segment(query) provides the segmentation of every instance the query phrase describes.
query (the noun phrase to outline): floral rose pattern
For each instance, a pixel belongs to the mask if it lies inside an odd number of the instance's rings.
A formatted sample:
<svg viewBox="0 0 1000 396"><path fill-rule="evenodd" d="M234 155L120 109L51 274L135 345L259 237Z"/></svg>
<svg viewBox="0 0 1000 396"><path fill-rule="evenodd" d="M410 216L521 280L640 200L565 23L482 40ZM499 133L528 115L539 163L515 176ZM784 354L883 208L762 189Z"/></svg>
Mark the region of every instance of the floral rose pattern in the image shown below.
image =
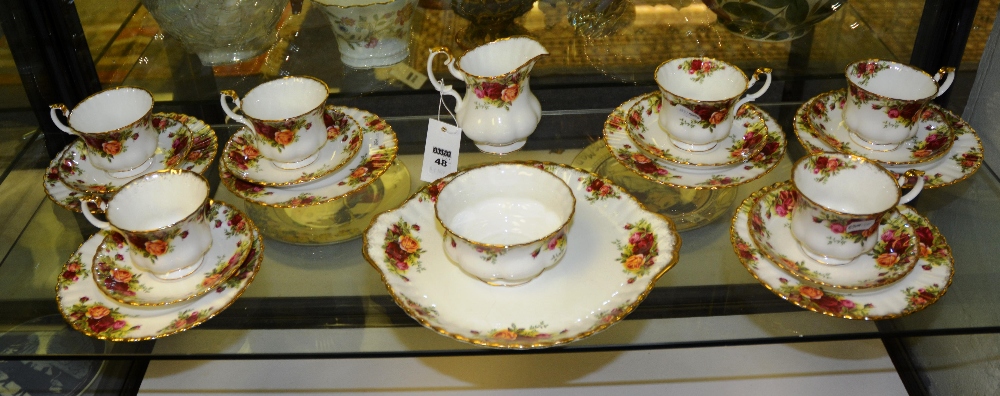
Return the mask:
<svg viewBox="0 0 1000 396"><path fill-rule="evenodd" d="M907 305L903 312L906 313L912 312L923 308L934 302L940 297L944 290L938 285L938 284L934 284L930 286L921 288L908 287L903 291L907 298Z"/></svg>
<svg viewBox="0 0 1000 396"><path fill-rule="evenodd" d="M368 48L375 48L383 40L389 38L405 39L408 31L405 27L414 12L414 6L413 2L408 2L400 9L395 11L377 12L366 15L361 15L356 18L345 16L335 17L331 19L334 25L334 32L339 40L345 44L351 49Z"/></svg>
<svg viewBox="0 0 1000 396"><path fill-rule="evenodd" d="M939 128L932 133L927 135L923 140L918 142L909 149L913 158L924 158L933 156L942 152L950 148L953 137L948 128ZM929 113L932 111L928 110L923 113Z"/></svg>
<svg viewBox="0 0 1000 396"><path fill-rule="evenodd" d="M908 229L909 223L902 217L889 217L884 222L883 231L873 249L866 254L875 259L876 264L883 270L885 274L894 279L908 272L916 256L909 253L914 245L911 240L913 236Z"/></svg>
<svg viewBox="0 0 1000 396"><path fill-rule="evenodd" d="M299 140L298 131L311 128L312 124L307 121L307 117L314 112L324 111L320 108L304 115L286 120L271 122L251 119L256 133L256 144L264 144L274 148L281 152L285 146Z"/></svg>
<svg viewBox="0 0 1000 396"><path fill-rule="evenodd" d="M451 179L451 177L445 177L429 184L424 188L419 191L417 196L418 202L422 202L427 201L432 202L436 202L437 198L441 191L445 186Z"/></svg>
<svg viewBox="0 0 1000 396"><path fill-rule="evenodd" d="M207 319L208 315L214 309L211 307L205 309L196 311L190 310L185 310L179 313L177 318L169 325L158 331L158 334L165 334L165 333L177 331L189 328Z"/></svg>
<svg viewBox="0 0 1000 396"><path fill-rule="evenodd" d="M788 300L801 306L821 312L825 312L838 315L848 315L856 317L862 317L868 315L868 312L875 306L869 303L859 306L852 301L839 294L830 292L817 288L801 284L789 284L788 280L784 278L778 279L782 284L780 287L779 292L787 296Z"/></svg>
<svg viewBox="0 0 1000 396"><path fill-rule="evenodd" d="M822 155L818 156L811 156L802 164L802 169L809 171L818 176L814 180L824 183L832 176L844 169L855 169L858 165L845 163L838 158Z"/></svg>
<svg viewBox="0 0 1000 396"><path fill-rule="evenodd" d="M125 338L130 331L140 329L138 325L133 326L128 323L128 316L120 313L118 308L110 308L99 302L87 304L89 298L83 297L80 302L69 308L67 314L67 319L73 327L89 335L104 338Z"/></svg>
<svg viewBox="0 0 1000 396"><path fill-rule="evenodd" d="M577 180L583 182L587 195L585 199L590 202L599 201L609 199L621 199L621 195L619 193L611 184L608 180L589 175L584 177L581 177Z"/></svg>
<svg viewBox="0 0 1000 396"><path fill-rule="evenodd" d="M730 149L730 157L746 160L756 156L763 147L762 145L766 142L768 137L767 132L767 127L762 119L757 118L753 122L745 121L744 124L746 131L742 137L734 137L736 140Z"/></svg>
<svg viewBox="0 0 1000 396"><path fill-rule="evenodd" d="M676 68L686 72L692 76L692 80L696 82L702 82L707 77L716 71L726 69L725 64L718 64L708 59L694 59L683 62Z"/></svg>
<svg viewBox="0 0 1000 396"><path fill-rule="evenodd" d="M710 133L714 132L714 128L724 120L728 114L733 101L729 100L716 102L707 102L693 101L677 97L673 97L668 103L672 106L680 106L686 109L685 113L691 117L681 119L680 124L687 127L708 129Z"/></svg>
<svg viewBox="0 0 1000 396"><path fill-rule="evenodd" d="M470 76L467 79L471 92L480 100L475 102L476 109L502 108L508 111L511 104L522 92L523 86L529 75L525 69L531 67L529 64L513 73L504 75L496 78L478 78Z"/></svg>
<svg viewBox="0 0 1000 396"><path fill-rule="evenodd" d="M438 313L433 306L424 306L401 294L399 295L403 300L405 307L403 308L407 308L419 317L427 319L434 319L437 317Z"/></svg>
<svg viewBox="0 0 1000 396"><path fill-rule="evenodd" d="M406 281L410 281L405 275L411 268L420 273L423 269L419 260L421 254L427 253L421 246L421 239L416 234L420 229L420 225L407 223L402 217L397 222L387 229L382 247L385 257L383 261L389 271L399 276Z"/></svg>
<svg viewBox="0 0 1000 396"><path fill-rule="evenodd" d="M470 332L475 338L492 342L509 343L516 340L520 341L527 340L543 340L552 338L553 334L541 332L549 326L544 321L526 328L517 326L516 323L512 323L508 328L494 329L484 332L474 330Z"/></svg>
<svg viewBox="0 0 1000 396"><path fill-rule="evenodd" d="M216 292L220 293L229 288L238 287L244 280L252 275L256 271L257 265L257 256L260 251L261 245L261 241L257 239L254 239L241 265L232 275L217 286L216 287Z"/></svg>
<svg viewBox="0 0 1000 396"><path fill-rule="evenodd" d="M567 240L565 233L560 232L560 233L547 241L536 249L531 254L532 258L536 258L543 251L553 251L557 252L552 256L557 257L561 255L565 252Z"/></svg>
<svg viewBox="0 0 1000 396"><path fill-rule="evenodd" d="M618 248L620 255L618 261L624 267L623 272L632 276L628 279L628 283L632 283L639 277L648 275L653 264L658 254L657 237L653 232L651 224L646 220L642 219L635 223L628 223L623 228L631 232L628 240L623 242L619 240L614 241L614 245Z"/></svg>
<svg viewBox="0 0 1000 396"><path fill-rule="evenodd" d="M378 153L367 157L363 157L360 165L351 172L345 180L339 182L338 185L356 186L366 183L374 177L378 172L387 168L390 162L387 158L387 154Z"/></svg>
<svg viewBox="0 0 1000 396"><path fill-rule="evenodd" d="M151 120L147 117L143 117L133 125L114 132L110 132L83 134L82 139L90 149L89 152L94 153L103 158L110 159L119 154L127 151L126 140L136 140L140 137L135 131L136 128L149 128Z"/></svg>
<svg viewBox="0 0 1000 396"><path fill-rule="evenodd" d="M880 62L860 62L851 66L849 72L857 78L861 80L860 85L867 85L870 79L878 73L889 68L889 66Z"/></svg>
<svg viewBox="0 0 1000 396"><path fill-rule="evenodd" d="M885 217L883 213L874 214L865 216L853 216L850 218L845 218L841 216L837 216L825 211L821 211L809 202L803 200L799 204L809 208L808 212L819 213L811 220L816 223L823 223L836 236L828 236L828 243L842 244L849 243L853 243L862 244L877 231L881 223L885 221ZM869 228L859 229L854 224L866 224L870 222Z"/></svg>
<svg viewBox="0 0 1000 396"><path fill-rule="evenodd" d="M146 292L151 291L151 288L141 283L142 274L126 264L124 255L121 253L115 253L115 247L108 247L103 253L99 253L95 258L94 273L95 280L97 280L102 289L112 297L120 300L126 298L135 296L139 291ZM118 252L123 252L126 250L122 249Z"/></svg>
<svg viewBox="0 0 1000 396"><path fill-rule="evenodd" d="M480 259L484 261L489 262L492 264L496 264L497 258L506 254L510 249L499 247L484 247L478 246L474 249L480 254ZM453 236L450 240L450 243L453 249L458 245L456 241Z"/></svg>
<svg viewBox="0 0 1000 396"><path fill-rule="evenodd" d="M77 252L67 261L57 279L57 287L66 290L69 285L87 277L89 273L87 266L82 263L81 253Z"/></svg>

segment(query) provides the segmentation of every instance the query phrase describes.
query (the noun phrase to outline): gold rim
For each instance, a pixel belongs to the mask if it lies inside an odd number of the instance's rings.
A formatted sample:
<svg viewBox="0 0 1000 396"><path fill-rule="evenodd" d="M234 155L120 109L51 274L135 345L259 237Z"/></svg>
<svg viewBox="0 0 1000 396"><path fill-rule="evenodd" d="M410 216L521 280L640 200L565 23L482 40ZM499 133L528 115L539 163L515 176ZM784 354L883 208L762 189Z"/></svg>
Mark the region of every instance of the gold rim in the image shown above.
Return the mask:
<svg viewBox="0 0 1000 396"><path fill-rule="evenodd" d="M325 82L317 78L309 76L288 76L272 80L271 80L256 86L243 95L242 100L237 96L233 90L225 90L221 92L226 95L240 100L240 104L239 108L242 109L242 102L252 93L258 88L279 81L298 79L311 80L316 82L323 86L327 95L318 106L312 108L300 114L293 116L291 116L281 119L270 120L249 116L244 109L243 114L246 118L264 123L270 123L283 122L287 120L302 117L319 109L324 108L329 95L329 87Z"/></svg>
<svg viewBox="0 0 1000 396"><path fill-rule="evenodd" d="M869 216L879 214L884 214L899 204L902 195L900 187L898 183L899 176L883 167L876 162L860 156L840 153L821 153L817 154L809 154L802 157L795 162L792 169L792 178L787 181L791 184L791 187L799 191L799 196L803 198L808 202L824 210L841 215L859 217ZM895 199L896 204L885 210L868 213L850 213L839 211L818 203L806 196L797 186L795 182L795 174L801 164L811 158L821 156L846 156L853 160L873 165L890 179L895 187L896 196Z"/></svg>
<svg viewBox="0 0 1000 396"><path fill-rule="evenodd" d="M374 1L369 2L364 4L348 5L340 5L326 2L326 0L314 0L314 2L322 6L336 7L337 8L344 9L357 8L378 5L387 5L399 1L403 3L409 2L409 0L396 0Z"/></svg>
<svg viewBox="0 0 1000 396"><path fill-rule="evenodd" d="M243 286L229 301L218 310L212 314L207 316L202 320L188 325L182 328L173 330L165 333L144 337L118 338L102 336L81 328L73 327L78 331L93 338L117 342L134 342L152 340L168 336L189 330L213 318L220 313L224 311L236 301L246 290L253 281L259 272L263 259L264 248L263 237L253 222L249 218L245 217L252 230L252 235L256 235L256 239L250 246L259 246L256 262L253 266L253 270ZM61 302L60 286L56 285L56 301L61 315L66 322L72 326L72 322L66 315ZM78 250L88 241L84 241L77 249Z"/></svg>
<svg viewBox="0 0 1000 396"><path fill-rule="evenodd" d="M343 168L360 152L361 146L360 142L356 149L350 151L342 162L322 173L316 174L308 178L299 178L293 181L280 183L259 181L249 178L240 178L243 180L255 184L268 187L278 187L302 184L322 178ZM235 138L243 131L255 136L255 132L250 130L244 126L230 137L223 149L223 153L228 153ZM237 171L228 165L228 157L224 155L220 159L220 166L234 175L245 173L242 171ZM352 123L357 127L355 133L348 136L361 136L363 141L363 131L360 124L352 117L345 113L341 113ZM328 106L323 113L325 114L327 110L331 110L332 106ZM328 138L325 144L331 144L330 138ZM339 140L341 136L337 136L334 141ZM251 143L247 142L248 146Z"/></svg>
<svg viewBox="0 0 1000 396"><path fill-rule="evenodd" d="M118 128L106 131L88 132L80 131L70 125L73 131L92 136L100 136L113 133L118 132L127 128L131 128L144 119L148 119L151 115L153 106L155 103L153 96L148 90L138 87L132 86L120 86L107 89L91 94L82 100L74 107L73 111L68 111L69 115L66 116L65 105L60 104L55 106L61 106L60 108L64 110L64 114L68 124L72 123L71 119L77 108L87 101L100 95L113 91L126 89L131 90L137 90L145 93L150 98L150 106L140 117L126 125Z"/></svg>
<svg viewBox="0 0 1000 396"><path fill-rule="evenodd" d="M603 132L604 138L603 140L606 147L611 153L611 157L617 161L630 171L646 180L662 185L679 188L697 190L715 190L736 187L758 179L768 174L776 168L785 154L787 146L787 141L784 137L784 133L776 121L774 122L777 127L777 131L771 131L770 125L768 128L768 140L774 140L779 143L779 147L774 154L778 159L775 163L760 174L751 178L745 179L739 182L720 186L694 186L682 185L656 179L635 171L627 164L621 161L615 153L613 148L607 140L608 128L614 112L613 110L605 122ZM759 111L765 121L765 126L768 118L763 115L768 114L755 105L747 103L747 105ZM625 102L633 100L637 98L632 98Z"/></svg>
<svg viewBox="0 0 1000 396"><path fill-rule="evenodd" d="M756 260L742 258L737 248L737 238L742 239L736 230L737 220L744 207L772 189L785 182L779 182L755 192L741 203L731 221L730 234L730 241L737 258L747 271L762 285L777 296L804 309L828 316L856 320L879 320L899 318L922 310L933 304L945 295L954 278L955 268L951 248L938 229L927 219L926 224L931 229L933 234L941 237L948 250L948 260L951 265L951 270L946 283L937 297L921 307L909 312L874 316L860 316L844 314L837 314L827 311L822 311L807 305L803 305L797 301L788 300L788 297L760 278L751 266L751 262L755 262ZM898 205L910 209L917 216L921 216L911 207L907 205ZM752 240L745 243L753 244Z"/></svg>
<svg viewBox="0 0 1000 396"><path fill-rule="evenodd" d="M502 349L529 349L550 347L576 341L600 332L621 320L633 311L646 297L655 286L657 280L661 277L677 263L682 242L674 224L669 218L660 214L649 210L639 201L620 187L617 188L635 203L641 211L649 215L659 218L665 222L672 238L676 242L672 251L671 261L665 265L663 269L652 277L646 287L636 298L634 302L626 307L611 321L567 339L545 342L537 342L526 345L522 344L505 344L473 339L457 334L452 333L442 327L436 326L424 319L405 302L400 299L400 294L396 292L387 280L386 275L370 256L366 247L362 251L364 257L375 270L380 274L382 282L398 306L421 325L442 335L459 341L487 347ZM362 234L364 248L369 245L368 234L380 217L400 209L426 189L426 186L419 189L398 207L385 212L373 218ZM582 169L566 165L540 161L523 161L527 163L558 166L574 170L605 180L596 174Z"/></svg>
<svg viewBox="0 0 1000 396"><path fill-rule="evenodd" d="M112 228L123 231L127 233L147 233L161 231L171 228L189 220L203 212L206 207L206 203L211 200L209 196L211 189L210 185L206 178L197 172L174 169L162 170L150 173L139 177L129 182L124 185L107 200L109 205L118 194L141 183L166 175L183 175L188 174L197 177L205 186L206 196L194 210L194 211L183 218L167 225L158 228L147 230L131 230L119 227L112 224ZM110 217L107 222L111 223Z"/></svg>
<svg viewBox="0 0 1000 396"><path fill-rule="evenodd" d="M910 102L920 102L922 101L926 103L935 97L940 89L938 82L934 80L930 74L923 70L908 64L892 61L883 60L875 58L869 58L852 62L845 67L844 73L849 85L856 87L866 93L878 98L885 100L894 100ZM931 81L936 89L931 95L923 98L913 99L904 99L894 98L874 93L869 90L862 87L854 82L849 72L850 68L862 62L868 63L872 62L877 63L887 63L893 65L897 65L915 71L924 75ZM954 73L955 68L949 67L947 68L942 68L941 71Z"/></svg>
<svg viewBox="0 0 1000 396"><path fill-rule="evenodd" d="M663 92L668 93L676 97L690 101L700 103L717 103L731 101L740 97L750 88L749 83L750 79L748 78L743 70L728 62L708 57L684 57L671 59L663 62L654 69L654 80L658 88ZM669 63L677 61L690 60L696 59L703 60L707 60L721 64L723 64L736 70L744 80L744 88L737 95L727 98L716 100L704 100L689 98L684 96L678 95L662 86L660 82L656 80L660 69ZM763 68L757 70L754 74L771 72L771 68Z"/></svg>
<svg viewBox="0 0 1000 396"><path fill-rule="evenodd" d="M539 170L555 179L563 185L568 191L572 200L571 210L566 221L550 233L540 238L530 241L516 244L502 245L488 243L473 240L458 233L449 228L440 217L438 211L438 201L435 201L434 208L434 216L438 223L444 228L446 235L450 234L474 246L479 246L497 249L507 249L530 245L551 239L564 230L573 219L575 212L576 198L572 189L562 179L548 171L542 169L538 169L524 163L517 161L509 161L511 162L489 163L483 164L467 168L442 177L451 177L451 180L440 190L439 195L456 179L466 175L471 171L479 169L501 165L513 165L521 167L527 167Z"/></svg>
<svg viewBox="0 0 1000 396"><path fill-rule="evenodd" d="M895 207L889 212L894 212L898 216L908 225L911 230L910 235L911 244L908 248L908 256L912 256L912 260L907 269L900 275L895 278L888 278L869 286L843 286L831 284L811 277L800 271L795 271L786 267L782 261L777 259L766 249L759 247L767 245L759 240L757 234L752 231L752 214L759 206L760 199L765 196L773 190L784 188L787 182L780 182L770 187L767 193L762 194L753 201L748 213L747 225L749 234L754 243L758 246L758 251L762 254L776 266L796 277L800 279L824 286L838 289L864 291L881 287L897 281L909 274L916 267L916 263L919 259L916 255L916 243L912 242L917 238L908 220ZM797 243L802 244L793 233L792 237ZM866 252L861 255L868 254Z"/></svg>
<svg viewBox="0 0 1000 396"><path fill-rule="evenodd" d="M223 176L227 173L224 166L220 160L220 178L223 186L236 196L248 203L265 207L278 208L292 208L312 206L326 203L350 196L363 190L370 185L389 169L394 163L398 153L398 142L396 135L391 126L382 117L375 116L386 125L386 129L372 133L382 133L390 137L392 142L392 147L385 149L378 149L376 154L382 154L386 155L387 165L372 172L372 177L366 182L358 185L352 190L341 195L305 204L292 205L278 204L267 204L246 196L238 191L233 184L236 176L231 174L228 178ZM349 109L374 115L374 114L357 108L342 106L336 106L336 108L343 109Z"/></svg>
<svg viewBox="0 0 1000 396"><path fill-rule="evenodd" d="M531 36L521 35L508 37L501 38L479 46L468 51L458 58L454 57L446 47L437 47L431 50L437 52L442 49L444 53L454 60L454 67L465 75L479 79L497 79L509 76L522 68L544 56L548 56L550 52L542 46L542 48L545 52L529 59L522 64L505 73L493 76L481 76L470 73L460 67L461 58L475 51L488 45L505 41L517 39L528 39L537 43Z"/></svg>

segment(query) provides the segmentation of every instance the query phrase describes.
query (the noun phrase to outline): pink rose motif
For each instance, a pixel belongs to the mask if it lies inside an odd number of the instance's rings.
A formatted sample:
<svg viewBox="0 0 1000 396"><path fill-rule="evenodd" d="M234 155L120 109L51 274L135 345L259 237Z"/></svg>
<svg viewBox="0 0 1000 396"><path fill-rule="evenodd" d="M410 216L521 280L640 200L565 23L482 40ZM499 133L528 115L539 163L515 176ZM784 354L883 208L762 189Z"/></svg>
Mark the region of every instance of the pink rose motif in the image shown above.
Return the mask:
<svg viewBox="0 0 1000 396"><path fill-rule="evenodd" d="M833 233L840 234L845 232L846 231L846 227L842 224L836 223L831 223L830 228L830 229Z"/></svg>
<svg viewBox="0 0 1000 396"><path fill-rule="evenodd" d="M899 110L895 108L891 108L887 113L889 117L890 118L894 119L899 117L900 116L900 112Z"/></svg>

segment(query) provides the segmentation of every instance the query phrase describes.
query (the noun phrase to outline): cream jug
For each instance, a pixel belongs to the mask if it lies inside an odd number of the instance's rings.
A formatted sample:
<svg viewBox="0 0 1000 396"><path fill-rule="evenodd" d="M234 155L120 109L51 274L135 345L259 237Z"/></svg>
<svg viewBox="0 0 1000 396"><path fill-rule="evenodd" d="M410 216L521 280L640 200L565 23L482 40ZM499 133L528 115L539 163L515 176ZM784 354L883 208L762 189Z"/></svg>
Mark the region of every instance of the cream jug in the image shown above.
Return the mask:
<svg viewBox="0 0 1000 396"><path fill-rule="evenodd" d="M548 55L548 51L537 42L527 37L513 37L495 41L473 49L456 61L446 47L431 49L427 67L432 84L439 92L456 97L455 113L457 124L482 152L494 154L507 154L523 147L527 138L535 129L541 117L540 103L530 90L529 75L534 64L542 55ZM435 80L432 68L435 55L442 53L448 57L445 63L452 75L465 81L467 88L465 97L460 96L452 87Z"/></svg>

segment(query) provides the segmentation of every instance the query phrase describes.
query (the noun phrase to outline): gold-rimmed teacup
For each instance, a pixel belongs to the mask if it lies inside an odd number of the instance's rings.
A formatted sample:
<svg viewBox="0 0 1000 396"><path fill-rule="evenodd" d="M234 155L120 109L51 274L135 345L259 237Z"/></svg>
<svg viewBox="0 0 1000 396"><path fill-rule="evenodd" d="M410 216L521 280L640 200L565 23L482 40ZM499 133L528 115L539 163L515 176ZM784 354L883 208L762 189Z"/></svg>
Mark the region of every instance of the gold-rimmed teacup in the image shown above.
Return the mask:
<svg viewBox="0 0 1000 396"><path fill-rule="evenodd" d="M790 226L793 236L807 255L821 263L833 265L845 264L872 249L878 241L877 230L884 215L895 209L897 205L909 202L919 194L923 187L923 178L919 177L916 185L904 196L899 185L906 182L907 175L897 179L895 175L873 161L857 156L833 153L820 153L804 157L796 162L792 171L792 185L801 198L793 210Z"/></svg>
<svg viewBox="0 0 1000 396"><path fill-rule="evenodd" d="M497 163L467 170L458 175L442 188L435 203L435 215L445 230L444 247L446 255L467 273L491 285L513 286L528 282L559 262L566 250L568 229L575 211L576 200L571 189L562 179L547 171L530 165L511 163ZM404 240L399 248L408 249Z"/></svg>
<svg viewBox="0 0 1000 396"><path fill-rule="evenodd" d="M106 222L99 220L87 210L83 215L97 228L112 231L112 239L117 243L128 243L131 261L136 267L162 279L178 279L197 271L212 243L211 230L206 216L210 206L209 193L209 182L198 173L181 170L165 170L147 174L128 183L115 193L105 205ZM86 198L82 203L86 205Z"/></svg>

